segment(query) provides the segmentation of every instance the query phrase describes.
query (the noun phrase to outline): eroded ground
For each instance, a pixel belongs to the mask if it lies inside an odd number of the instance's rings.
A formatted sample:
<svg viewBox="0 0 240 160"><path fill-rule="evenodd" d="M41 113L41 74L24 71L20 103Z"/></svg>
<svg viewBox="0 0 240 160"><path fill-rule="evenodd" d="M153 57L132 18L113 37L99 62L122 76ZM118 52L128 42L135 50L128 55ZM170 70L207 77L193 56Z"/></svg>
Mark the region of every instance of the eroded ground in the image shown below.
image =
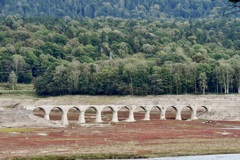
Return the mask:
<svg viewBox="0 0 240 160"><path fill-rule="evenodd" d="M190 155L201 154L224 153L240 153L240 122L234 121L208 121L204 120L192 121L179 121L173 120L175 114L170 114L167 116L168 120L158 120L159 115L152 113L151 116L151 121L143 121L144 113L139 113L135 114L136 122L128 123L123 121L118 123L110 123L111 115L109 112L103 113L103 118L104 122L100 124L94 124L94 113L89 112L86 120L89 123L82 125L78 125L76 120L78 116L74 111L69 115L69 119L72 120L70 126L63 128L18 128L0 129L0 158L9 159L15 157L46 156L44 155L84 155L95 154L93 155L104 154L135 155L142 157L156 157L167 156ZM51 120L60 120L60 115L56 112L51 115ZM127 112L123 112L119 114L120 120L124 120L127 116ZM190 116L186 113L182 117L186 119ZM41 117L41 113L35 113L37 114Z"/></svg>

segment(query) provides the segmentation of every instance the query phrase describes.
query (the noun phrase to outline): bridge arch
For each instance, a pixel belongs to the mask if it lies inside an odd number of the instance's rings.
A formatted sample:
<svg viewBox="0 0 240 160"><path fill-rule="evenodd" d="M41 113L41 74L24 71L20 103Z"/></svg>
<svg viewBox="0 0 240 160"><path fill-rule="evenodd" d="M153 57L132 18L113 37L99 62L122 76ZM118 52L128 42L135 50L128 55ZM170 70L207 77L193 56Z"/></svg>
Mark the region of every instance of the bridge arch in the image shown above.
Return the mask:
<svg viewBox="0 0 240 160"><path fill-rule="evenodd" d="M204 105L200 105L202 106L197 106L196 111L196 116L199 117L202 115L210 112L209 109L210 108Z"/></svg>
<svg viewBox="0 0 240 160"><path fill-rule="evenodd" d="M191 119L193 114L194 114L194 111L192 107L187 105L188 106L185 106L182 108L181 109L180 113L181 111L181 118L182 120L186 120Z"/></svg>
<svg viewBox="0 0 240 160"><path fill-rule="evenodd" d="M32 112L33 112L34 115L42 118L45 118L46 112L44 108L40 107L35 107L37 108L34 108Z"/></svg>
<svg viewBox="0 0 240 160"><path fill-rule="evenodd" d="M128 106L120 106L118 110L118 120L121 121L125 121L129 119L130 113L130 107Z"/></svg>
<svg viewBox="0 0 240 160"><path fill-rule="evenodd" d="M62 120L63 112L64 112L62 108L57 106L56 107L52 107L50 110L49 114L50 120L56 120L54 121Z"/></svg>
<svg viewBox="0 0 240 160"><path fill-rule="evenodd" d="M179 112L177 107L173 106L168 106L165 111L166 120L167 119L176 119L177 117L177 113Z"/></svg>
<svg viewBox="0 0 240 160"><path fill-rule="evenodd" d="M80 116L80 112L81 112L79 108L75 106L71 107L67 110L67 117L69 121L79 121Z"/></svg>
<svg viewBox="0 0 240 160"><path fill-rule="evenodd" d="M141 120L139 119L147 120L154 119L153 117L157 117L155 119L158 119L158 114L160 114L160 119L178 119L176 120L189 119L191 116L192 121L203 114L210 112L211 106L201 105L169 105L165 104L163 105L62 105L54 106L56 105L40 106L27 106L27 109L33 111L33 114L38 116L43 117L48 120L54 120L56 121L61 120L63 125L68 125L68 120L78 120L79 123L86 123L85 118L89 122L102 122L102 118L105 121L109 121L113 122L124 121L132 122L136 120L134 119ZM187 110L188 114L187 119L184 114L184 110ZM108 111L107 116L105 115L104 111ZM74 116L70 115L74 112Z"/></svg>
<svg viewBox="0 0 240 160"><path fill-rule="evenodd" d="M87 107L84 113L84 118L86 119L86 123L98 122L97 119L99 111L98 111L97 107L93 106L88 106L90 107Z"/></svg>
<svg viewBox="0 0 240 160"><path fill-rule="evenodd" d="M134 119L137 120L144 120L146 118L146 114L147 110L145 107L146 106L136 106L136 108L134 110Z"/></svg>
<svg viewBox="0 0 240 160"><path fill-rule="evenodd" d="M103 108L101 112L102 119L104 122L108 122L113 121L113 116L114 112L116 112L113 108L112 106L107 106Z"/></svg>
<svg viewBox="0 0 240 160"><path fill-rule="evenodd" d="M61 124L65 125L69 125L67 117L67 108L63 106L53 106L49 111L49 119L52 120L58 121L61 120Z"/></svg>
<svg viewBox="0 0 240 160"><path fill-rule="evenodd" d="M150 119L161 119L161 116L163 112L160 106L152 106L150 109Z"/></svg>

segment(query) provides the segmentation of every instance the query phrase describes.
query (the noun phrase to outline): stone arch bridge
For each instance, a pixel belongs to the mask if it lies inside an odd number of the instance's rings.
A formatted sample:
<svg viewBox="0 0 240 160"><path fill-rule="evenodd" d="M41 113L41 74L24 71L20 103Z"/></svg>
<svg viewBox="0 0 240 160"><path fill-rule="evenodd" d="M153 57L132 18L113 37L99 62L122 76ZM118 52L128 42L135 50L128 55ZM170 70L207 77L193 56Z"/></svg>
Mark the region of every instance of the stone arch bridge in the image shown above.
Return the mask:
<svg viewBox="0 0 240 160"><path fill-rule="evenodd" d="M176 112L175 120L182 120L181 113L182 110L187 107L191 110L191 120L195 120L198 119L197 114L197 110L202 107L203 109L204 107L207 112L210 112L211 108L210 106L198 105L43 105L41 106L28 106L24 107L25 109L33 111L36 109L40 109L40 110L44 111L44 117L46 120L50 120L50 112L55 108L61 110L62 114L61 118L61 122L64 126L69 124L67 115L70 109L74 108L74 109L78 110L79 114L78 122L84 124L82 123L86 123L85 118L85 112L90 108L95 110L96 112L96 117L95 122L98 123L102 122L102 111L107 108L112 110L112 118L111 122L119 122L118 115L119 110L123 108L127 109L129 113L129 118L125 121L130 122L134 122L135 120L134 116L134 112L138 112L140 108L141 109L145 111L145 115L143 120L150 120L150 113L153 108L157 108L160 113L160 117L161 121L166 119L165 115L167 110L169 107L173 108Z"/></svg>

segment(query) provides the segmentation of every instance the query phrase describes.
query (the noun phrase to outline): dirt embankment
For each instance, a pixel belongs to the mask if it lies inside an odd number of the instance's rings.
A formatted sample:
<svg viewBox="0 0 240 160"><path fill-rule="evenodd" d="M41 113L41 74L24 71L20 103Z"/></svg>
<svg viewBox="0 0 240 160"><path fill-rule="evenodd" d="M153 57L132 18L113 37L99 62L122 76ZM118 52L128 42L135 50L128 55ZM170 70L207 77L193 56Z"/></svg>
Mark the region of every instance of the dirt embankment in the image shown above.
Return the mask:
<svg viewBox="0 0 240 160"><path fill-rule="evenodd" d="M32 105L30 106L49 105L47 104L56 105L73 105L90 104L103 105L107 104L132 105L170 105L168 106L177 105L188 105L211 106L210 114L203 114L200 118L214 120L240 120L240 95L208 95L204 96L188 95L166 95L164 96L147 96L143 97L127 96L71 96L51 97L45 98L28 97L26 98L18 97L0 97L0 127L8 127L31 126L56 126L56 124L37 117L32 114L32 112L24 110L22 107Z"/></svg>
<svg viewBox="0 0 240 160"><path fill-rule="evenodd" d="M0 108L0 128L5 128L24 127L63 127L62 125L48 121L44 119L33 115L34 114L30 111L25 110L20 108L6 109L2 108L1 110Z"/></svg>

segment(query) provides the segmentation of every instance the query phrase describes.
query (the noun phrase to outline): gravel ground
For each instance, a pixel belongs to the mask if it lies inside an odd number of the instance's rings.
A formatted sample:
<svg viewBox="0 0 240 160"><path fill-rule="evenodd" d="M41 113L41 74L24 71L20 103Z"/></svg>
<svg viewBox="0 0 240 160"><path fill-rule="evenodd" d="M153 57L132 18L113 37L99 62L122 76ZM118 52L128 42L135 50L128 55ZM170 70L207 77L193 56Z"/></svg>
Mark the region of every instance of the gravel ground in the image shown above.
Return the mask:
<svg viewBox="0 0 240 160"><path fill-rule="evenodd" d="M20 108L7 109L1 108L0 111L0 128L5 128L24 127L62 127L60 124L51 122L39 117L32 115L34 114L30 111L25 110Z"/></svg>

